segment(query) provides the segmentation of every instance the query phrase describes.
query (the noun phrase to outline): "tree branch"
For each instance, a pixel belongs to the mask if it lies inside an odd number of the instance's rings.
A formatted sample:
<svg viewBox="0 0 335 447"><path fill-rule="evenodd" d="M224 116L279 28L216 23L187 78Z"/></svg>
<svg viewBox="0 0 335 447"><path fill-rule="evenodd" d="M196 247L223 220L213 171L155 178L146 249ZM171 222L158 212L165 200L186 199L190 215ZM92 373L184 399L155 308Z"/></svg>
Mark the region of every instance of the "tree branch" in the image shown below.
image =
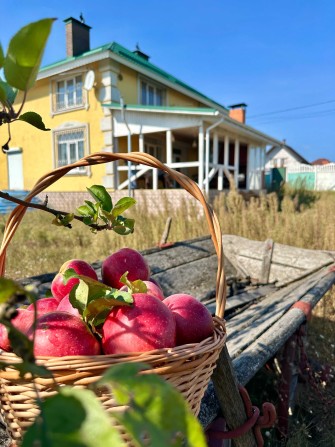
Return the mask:
<svg viewBox="0 0 335 447"><path fill-rule="evenodd" d="M22 200L12 196L10 194L0 191L0 198L3 198L14 203L16 203L25 207L33 208L48 212L52 214L56 217L63 217L70 213L65 211L57 210L50 208L43 204L33 203ZM100 231L110 229L110 226L108 225L89 224L88 226L96 231ZM84 218L83 216L74 215L74 219L83 222ZM70 228L72 226L67 226Z"/></svg>

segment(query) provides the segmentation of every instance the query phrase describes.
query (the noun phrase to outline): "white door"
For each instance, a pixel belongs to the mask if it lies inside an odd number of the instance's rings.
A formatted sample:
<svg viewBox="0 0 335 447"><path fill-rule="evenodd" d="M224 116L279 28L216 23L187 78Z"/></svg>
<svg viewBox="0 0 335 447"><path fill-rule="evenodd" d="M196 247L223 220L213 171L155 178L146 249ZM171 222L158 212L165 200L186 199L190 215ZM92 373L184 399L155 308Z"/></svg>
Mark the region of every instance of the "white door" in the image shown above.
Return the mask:
<svg viewBox="0 0 335 447"><path fill-rule="evenodd" d="M8 181L9 185L8 186L10 190L23 190L24 188L23 176L22 155L22 148L12 148L7 152L8 168Z"/></svg>

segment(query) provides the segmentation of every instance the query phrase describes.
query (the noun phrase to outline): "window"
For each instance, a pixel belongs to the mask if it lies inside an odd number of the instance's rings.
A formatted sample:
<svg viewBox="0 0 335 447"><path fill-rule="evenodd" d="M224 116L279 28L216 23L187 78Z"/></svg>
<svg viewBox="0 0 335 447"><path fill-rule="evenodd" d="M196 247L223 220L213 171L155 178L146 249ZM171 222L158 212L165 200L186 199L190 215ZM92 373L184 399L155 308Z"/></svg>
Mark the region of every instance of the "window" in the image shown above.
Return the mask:
<svg viewBox="0 0 335 447"><path fill-rule="evenodd" d="M77 108L85 105L84 101L83 90L83 79L81 74L72 78L67 79L56 82L55 101L54 107L55 111L61 111L73 108Z"/></svg>
<svg viewBox="0 0 335 447"><path fill-rule="evenodd" d="M87 152L86 145L87 147L86 128L77 128L75 129L58 131L54 132L55 144L55 153L56 167L61 167L75 162L84 157ZM78 173L87 173L86 167L78 167L78 168L71 170L69 174Z"/></svg>
<svg viewBox="0 0 335 447"><path fill-rule="evenodd" d="M165 90L158 86L148 82L144 80L140 80L140 103L144 105L150 105L163 106L165 102Z"/></svg>

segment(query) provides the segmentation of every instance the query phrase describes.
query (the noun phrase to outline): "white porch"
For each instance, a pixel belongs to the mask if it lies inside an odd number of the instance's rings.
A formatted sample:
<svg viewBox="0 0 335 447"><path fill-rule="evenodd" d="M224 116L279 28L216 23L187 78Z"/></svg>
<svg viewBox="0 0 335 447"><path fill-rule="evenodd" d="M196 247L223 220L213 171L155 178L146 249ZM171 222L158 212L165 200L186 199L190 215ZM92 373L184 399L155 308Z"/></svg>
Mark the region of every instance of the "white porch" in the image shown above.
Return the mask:
<svg viewBox="0 0 335 447"><path fill-rule="evenodd" d="M273 140L265 135L226 116L222 116L214 109L201 108L157 107L133 105L122 109L120 104L105 105L105 117L100 124L105 136L105 150L116 152L137 151L150 153L173 169L178 169L196 181L203 190L208 193L210 189L222 190L229 187L229 182L233 182L239 190L259 190L264 188L265 149L267 144L273 144ZM112 165L107 166L105 185L115 189L134 188L173 188L178 186L167 182L157 170L143 165L128 165L120 163L114 171Z"/></svg>

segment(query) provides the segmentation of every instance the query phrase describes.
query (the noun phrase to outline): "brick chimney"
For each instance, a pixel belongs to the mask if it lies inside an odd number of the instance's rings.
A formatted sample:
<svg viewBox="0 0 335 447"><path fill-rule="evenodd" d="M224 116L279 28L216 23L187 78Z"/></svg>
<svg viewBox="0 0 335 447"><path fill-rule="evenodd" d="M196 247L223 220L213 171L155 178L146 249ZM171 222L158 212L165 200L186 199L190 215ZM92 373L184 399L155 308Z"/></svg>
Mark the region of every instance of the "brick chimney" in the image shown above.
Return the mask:
<svg viewBox="0 0 335 447"><path fill-rule="evenodd" d="M71 17L63 21L66 25L66 53L67 57L77 56L85 52L90 50L90 29L92 28L85 24L81 14L81 21Z"/></svg>
<svg viewBox="0 0 335 447"><path fill-rule="evenodd" d="M244 103L240 103L242 104L237 104L229 106L229 117L235 120L244 124L245 124L246 120L246 109L247 105Z"/></svg>

